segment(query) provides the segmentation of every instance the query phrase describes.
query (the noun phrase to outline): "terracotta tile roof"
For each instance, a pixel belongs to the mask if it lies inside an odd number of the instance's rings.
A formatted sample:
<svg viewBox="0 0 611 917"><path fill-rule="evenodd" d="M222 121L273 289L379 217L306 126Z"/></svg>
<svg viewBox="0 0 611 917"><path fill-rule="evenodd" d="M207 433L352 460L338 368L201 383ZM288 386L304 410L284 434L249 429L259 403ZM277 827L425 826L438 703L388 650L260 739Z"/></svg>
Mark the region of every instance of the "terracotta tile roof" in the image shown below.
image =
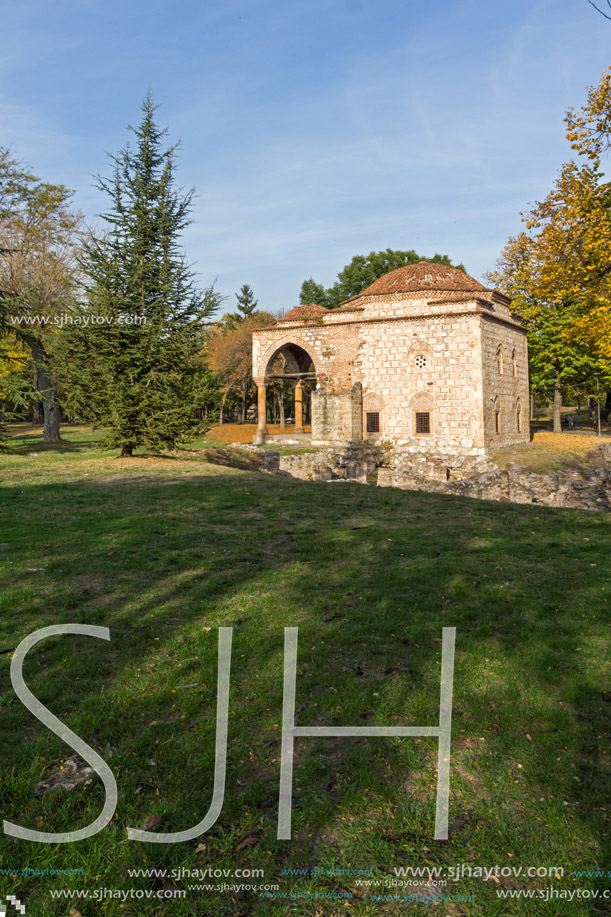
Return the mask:
<svg viewBox="0 0 611 917"><path fill-rule="evenodd" d="M361 295L379 295L399 293L405 293L421 290L455 291L466 292L486 291L488 289L472 277L455 268L435 263L422 261L416 264L406 265L383 275L362 291Z"/></svg>
<svg viewBox="0 0 611 917"><path fill-rule="evenodd" d="M318 318L329 311L326 307L313 303L297 306L291 310L279 320L279 322L294 321L310 321Z"/></svg>
<svg viewBox="0 0 611 917"><path fill-rule="evenodd" d="M342 311L363 311L364 308L358 300L362 294L359 294L346 300L334 309L332 310L333 312Z"/></svg>

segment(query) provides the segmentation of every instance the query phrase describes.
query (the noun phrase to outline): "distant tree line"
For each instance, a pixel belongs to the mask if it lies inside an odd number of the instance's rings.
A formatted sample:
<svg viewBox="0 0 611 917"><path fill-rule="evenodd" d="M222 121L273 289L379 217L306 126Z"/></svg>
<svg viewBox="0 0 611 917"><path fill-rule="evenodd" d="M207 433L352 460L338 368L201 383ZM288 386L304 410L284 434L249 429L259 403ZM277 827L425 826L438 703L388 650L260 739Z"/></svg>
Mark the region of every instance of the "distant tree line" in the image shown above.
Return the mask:
<svg viewBox="0 0 611 917"><path fill-rule="evenodd" d="M348 299L359 294L381 276L400 267L422 261L427 261L455 267L463 271L466 270L462 264L453 265L448 256L436 254L431 257L425 257L417 254L414 250L402 251L389 249L379 252L371 252L368 256L357 255L338 273L338 278L332 286L326 289L310 277L301 284L300 304L316 303L329 308L335 308Z"/></svg>

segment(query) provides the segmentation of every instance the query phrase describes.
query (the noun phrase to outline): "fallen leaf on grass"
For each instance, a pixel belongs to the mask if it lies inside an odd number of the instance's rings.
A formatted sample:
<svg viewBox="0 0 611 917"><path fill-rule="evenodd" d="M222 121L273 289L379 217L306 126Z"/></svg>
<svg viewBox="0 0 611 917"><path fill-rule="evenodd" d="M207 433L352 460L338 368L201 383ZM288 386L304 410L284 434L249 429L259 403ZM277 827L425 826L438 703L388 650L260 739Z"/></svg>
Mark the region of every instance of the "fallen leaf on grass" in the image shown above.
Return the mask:
<svg viewBox="0 0 611 917"><path fill-rule="evenodd" d="M255 837L251 837L244 840L234 847L234 852L242 849L246 847L255 845L259 842L259 838Z"/></svg>
<svg viewBox="0 0 611 917"><path fill-rule="evenodd" d="M163 821L162 816L149 816L139 830L146 831L158 825Z"/></svg>

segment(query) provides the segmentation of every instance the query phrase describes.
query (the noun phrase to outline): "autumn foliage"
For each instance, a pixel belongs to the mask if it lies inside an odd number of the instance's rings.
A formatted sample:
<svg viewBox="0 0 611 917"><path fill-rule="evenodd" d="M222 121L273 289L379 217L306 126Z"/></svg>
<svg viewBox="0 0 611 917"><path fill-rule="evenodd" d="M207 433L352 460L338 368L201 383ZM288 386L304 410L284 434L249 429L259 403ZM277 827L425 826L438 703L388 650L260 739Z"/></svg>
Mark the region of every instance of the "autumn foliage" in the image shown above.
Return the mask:
<svg viewBox="0 0 611 917"><path fill-rule="evenodd" d="M509 239L496 266L487 278L513 298L513 306L529 331L529 346L531 357L531 379L534 389L555 395L555 428L559 428L562 393L569 386L584 386L591 394L596 373L600 374L603 388L611 389L611 188L601 169L601 157L611 149L611 67L597 86L589 89L587 102L579 112L572 109L566 114L567 138L582 160L565 162L549 194L523 215L524 231Z"/></svg>

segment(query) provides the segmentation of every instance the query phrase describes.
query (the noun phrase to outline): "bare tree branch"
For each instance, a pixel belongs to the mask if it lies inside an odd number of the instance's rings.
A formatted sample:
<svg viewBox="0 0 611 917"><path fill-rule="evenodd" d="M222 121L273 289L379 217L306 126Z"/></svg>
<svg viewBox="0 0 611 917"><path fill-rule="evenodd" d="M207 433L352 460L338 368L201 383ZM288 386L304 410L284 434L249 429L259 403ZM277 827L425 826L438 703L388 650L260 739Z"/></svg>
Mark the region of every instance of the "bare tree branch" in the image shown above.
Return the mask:
<svg viewBox="0 0 611 917"><path fill-rule="evenodd" d="M608 15L598 8L593 1L594 0L588 0L589 3L602 15L607 19L611 21L611 16ZM610 0L607 0L608 5L611 10L611 4Z"/></svg>

